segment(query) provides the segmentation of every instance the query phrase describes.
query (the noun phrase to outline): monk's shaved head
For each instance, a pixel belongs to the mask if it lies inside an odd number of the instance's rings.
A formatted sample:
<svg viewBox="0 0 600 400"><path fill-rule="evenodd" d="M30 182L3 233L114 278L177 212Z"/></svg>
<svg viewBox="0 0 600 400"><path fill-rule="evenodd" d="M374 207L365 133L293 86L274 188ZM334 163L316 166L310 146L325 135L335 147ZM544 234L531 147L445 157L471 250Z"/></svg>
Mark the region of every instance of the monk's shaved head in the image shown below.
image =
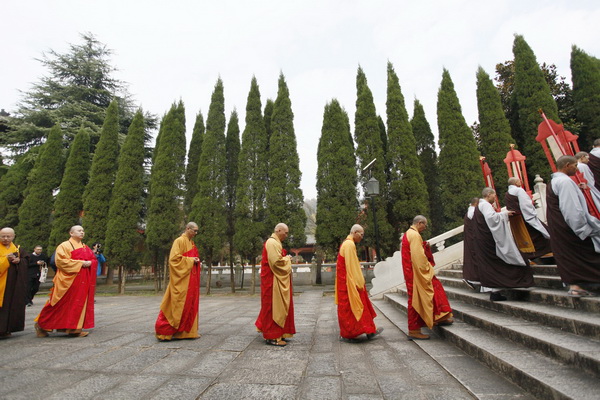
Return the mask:
<svg viewBox="0 0 600 400"><path fill-rule="evenodd" d="M482 197L485 198L489 197L491 194L495 194L496 192L495 190L489 187L487 187L482 190Z"/></svg>
<svg viewBox="0 0 600 400"><path fill-rule="evenodd" d="M0 234L12 234L14 237L15 233L14 229L9 227L5 227L0 230Z"/></svg>
<svg viewBox="0 0 600 400"><path fill-rule="evenodd" d="M479 198L475 197L471 199L470 205L472 206L476 206L479 202Z"/></svg>
<svg viewBox="0 0 600 400"><path fill-rule="evenodd" d="M289 229L287 225L284 223L279 223L275 226L274 231L275 232L279 231L283 229L287 230Z"/></svg>
<svg viewBox="0 0 600 400"><path fill-rule="evenodd" d="M186 228L188 229L192 229L196 228L197 230L198 226L195 222L189 222L186 224Z"/></svg>
<svg viewBox="0 0 600 400"><path fill-rule="evenodd" d="M418 215L414 217L412 223L414 225L416 225L421 222L427 222L427 218L424 216L422 215Z"/></svg>
<svg viewBox="0 0 600 400"><path fill-rule="evenodd" d="M572 164L577 162L577 159L573 156L566 155L562 156L557 160L556 165L557 169L560 170L564 169L568 164Z"/></svg>
<svg viewBox="0 0 600 400"><path fill-rule="evenodd" d="M352 234L356 232L363 231L364 233L364 229L360 224L356 224L351 227L350 234Z"/></svg>
<svg viewBox="0 0 600 400"><path fill-rule="evenodd" d="M515 177L510 177L508 180L508 185L515 185L515 187L520 180L519 178Z"/></svg>
<svg viewBox="0 0 600 400"><path fill-rule="evenodd" d="M73 233L75 229L81 229L79 228L83 229L84 228L80 225L75 225L70 228L69 233Z"/></svg>
<svg viewBox="0 0 600 400"><path fill-rule="evenodd" d="M600 138L596 139L593 143L593 146L596 147L600 147Z"/></svg>
<svg viewBox="0 0 600 400"><path fill-rule="evenodd" d="M289 233L289 229L287 225L284 223L279 223L275 226L274 230L274 234L279 238L279 240L283 242L287 237Z"/></svg>
<svg viewBox="0 0 600 400"><path fill-rule="evenodd" d="M586 152L582 151L580 152L579 152L575 154L575 158L579 161L581 158L589 156L590 155Z"/></svg>

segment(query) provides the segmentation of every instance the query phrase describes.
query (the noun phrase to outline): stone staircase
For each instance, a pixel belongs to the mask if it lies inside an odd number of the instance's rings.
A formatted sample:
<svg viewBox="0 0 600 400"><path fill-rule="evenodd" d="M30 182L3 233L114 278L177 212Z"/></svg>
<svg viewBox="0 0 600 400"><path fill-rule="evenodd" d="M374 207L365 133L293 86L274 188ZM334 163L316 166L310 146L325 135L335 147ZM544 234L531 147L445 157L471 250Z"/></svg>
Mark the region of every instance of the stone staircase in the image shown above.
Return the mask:
<svg viewBox="0 0 600 400"><path fill-rule="evenodd" d="M515 384L534 397L542 399L600 399L600 297L590 298L571 298L566 295L555 266L534 266L535 288L503 291L508 298L505 302L489 302L489 294L473 292L462 281L462 265L454 264L449 268L438 271L437 275L444 286L452 307L456 322L451 326L434 328L435 334L455 346L499 375ZM374 302L380 311L402 330L406 332L406 317L407 297L405 289L400 287L394 292L386 293L382 300ZM478 397L489 397L478 394L473 373L464 371L464 367L449 365L446 369ZM433 341L415 342L427 351L428 343ZM520 397L514 394L506 397ZM490 396L498 398L506 396Z"/></svg>

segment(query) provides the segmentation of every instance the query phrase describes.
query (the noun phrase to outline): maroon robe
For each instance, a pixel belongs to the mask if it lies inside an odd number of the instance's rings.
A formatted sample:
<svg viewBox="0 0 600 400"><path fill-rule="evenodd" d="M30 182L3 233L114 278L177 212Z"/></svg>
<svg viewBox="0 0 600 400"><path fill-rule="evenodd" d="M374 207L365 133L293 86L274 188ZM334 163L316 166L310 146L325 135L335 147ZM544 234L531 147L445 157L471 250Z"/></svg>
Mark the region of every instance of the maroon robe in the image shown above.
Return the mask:
<svg viewBox="0 0 600 400"><path fill-rule="evenodd" d="M600 190L600 158L590 153L589 156L588 166L590 169L594 177L596 189Z"/></svg>
<svg viewBox="0 0 600 400"><path fill-rule="evenodd" d="M469 218L465 213L464 221L463 248L464 246L463 255L463 278L470 281L479 281L479 275L476 262L475 264L475 237L477 228L474 220Z"/></svg>
<svg viewBox="0 0 600 400"><path fill-rule="evenodd" d="M2 307L0 307L0 334L7 334L13 332L23 331L25 324L25 317L28 261L29 255L21 249L19 253L20 262L17 264L11 264L7 271L7 276L6 285Z"/></svg>
<svg viewBox="0 0 600 400"><path fill-rule="evenodd" d="M533 253L522 253L526 258L531 259L537 258L552 252L551 244L550 240L545 238L542 233L527 223L524 219L523 221L531 239L535 250ZM507 192L505 195L505 202L507 210L516 212L514 213L522 218L522 213L520 209L518 197L510 194ZM548 230L547 225L540 221L539 222Z"/></svg>

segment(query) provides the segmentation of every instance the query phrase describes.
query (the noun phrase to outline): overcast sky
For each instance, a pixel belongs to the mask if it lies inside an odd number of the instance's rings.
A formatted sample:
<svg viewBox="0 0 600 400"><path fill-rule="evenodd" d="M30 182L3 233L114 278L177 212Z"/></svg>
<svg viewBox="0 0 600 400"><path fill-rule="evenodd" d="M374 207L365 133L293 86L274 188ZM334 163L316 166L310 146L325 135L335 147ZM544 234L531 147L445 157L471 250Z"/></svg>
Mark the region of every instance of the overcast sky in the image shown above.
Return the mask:
<svg viewBox="0 0 600 400"><path fill-rule="evenodd" d="M316 155L325 103L336 97L354 120L356 95L355 80L358 64L364 68L378 111L385 121L386 63L391 60L399 77L408 112L412 116L414 98L423 103L430 125L437 133L436 102L443 67L447 68L453 79L468 125L477 120L475 74L479 64L493 77L496 63L511 59L514 33L522 34L536 54L538 62L555 63L560 74L570 79L569 61L573 43L592 55L600 57L600 3L596 1L470 1L423 1L289 0L147 1L108 0L100 1L12 0L2 4L0 82L0 108L13 112L20 97L19 90L26 90L45 72L36 58L49 49L65 53L69 43L80 43L79 33L90 32L114 51L112 62L119 70L116 77L129 83L129 90L145 110L162 115L175 100L183 99L186 109L188 143L197 111L201 110L206 118L214 85L219 75L223 79L227 120L234 107L239 112L241 131L245 124L245 106L252 76L256 76L260 86L263 108L267 98L276 99L278 72L286 76L291 98L302 174L302 188L305 198L316 198Z"/></svg>

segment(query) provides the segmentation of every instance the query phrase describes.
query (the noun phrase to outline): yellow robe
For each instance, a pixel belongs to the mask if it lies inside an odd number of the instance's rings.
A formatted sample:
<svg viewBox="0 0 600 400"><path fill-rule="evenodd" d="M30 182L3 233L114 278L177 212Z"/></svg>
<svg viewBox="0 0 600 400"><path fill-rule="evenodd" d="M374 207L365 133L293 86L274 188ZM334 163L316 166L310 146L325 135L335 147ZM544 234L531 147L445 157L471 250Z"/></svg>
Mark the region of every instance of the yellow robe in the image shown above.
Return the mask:
<svg viewBox="0 0 600 400"><path fill-rule="evenodd" d="M277 325L283 328L289 312L291 288L291 277L292 273L291 258L282 256L282 243L274 232L267 241L265 245L267 253L269 266L274 276L272 294L272 309L273 319Z"/></svg>
<svg viewBox="0 0 600 400"><path fill-rule="evenodd" d="M0 245L0 307L2 307L3 303L6 286L8 274L8 270L10 266L10 263L7 256L12 253L18 253L19 249L11 242L11 243L7 249L4 245Z"/></svg>
<svg viewBox="0 0 600 400"><path fill-rule="evenodd" d="M356 245L353 239L352 235L348 235L346 239L340 247L339 254L345 259L346 275L346 281L349 300L352 312L357 321L361 318L364 310L364 306L361 300L358 290L364 290L365 286L365 281L357 255ZM335 284L335 304L338 304L338 299L337 278Z"/></svg>
<svg viewBox="0 0 600 400"><path fill-rule="evenodd" d="M434 275L434 269L429 262L425 254L423 247L423 239L415 226L410 227L414 229L410 229L405 233L410 246L410 251L413 273L413 289L412 306L418 313L429 328L433 327L434 322L433 309L433 302L434 290L432 282Z"/></svg>

